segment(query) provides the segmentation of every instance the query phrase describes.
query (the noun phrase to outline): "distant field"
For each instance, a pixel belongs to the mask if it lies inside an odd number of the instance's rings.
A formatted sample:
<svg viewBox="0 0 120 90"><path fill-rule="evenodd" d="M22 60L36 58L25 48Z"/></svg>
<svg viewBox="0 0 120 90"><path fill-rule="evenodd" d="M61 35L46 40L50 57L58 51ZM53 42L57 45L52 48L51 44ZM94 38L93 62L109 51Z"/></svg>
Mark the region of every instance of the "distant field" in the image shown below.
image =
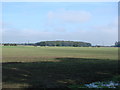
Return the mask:
<svg viewBox="0 0 120 90"><path fill-rule="evenodd" d="M30 87L35 88L44 87L48 88L49 87L67 87L68 85L75 84L77 85L82 84L98 81L108 80L112 78L117 76L118 72L118 48L112 47L99 47L101 48L93 47L43 47L23 46L3 46L2 51L3 61L3 87L12 88L19 88L19 87L23 88Z"/></svg>
<svg viewBox="0 0 120 90"><path fill-rule="evenodd" d="M53 60L55 58L67 57L70 58L68 57L75 58L88 58L105 59L117 59L118 57L118 48L104 48L100 47L102 48L90 47L40 47L24 46L19 47L17 46L18 47L12 46L4 46L3 49L3 62L27 62L42 61L51 59Z"/></svg>

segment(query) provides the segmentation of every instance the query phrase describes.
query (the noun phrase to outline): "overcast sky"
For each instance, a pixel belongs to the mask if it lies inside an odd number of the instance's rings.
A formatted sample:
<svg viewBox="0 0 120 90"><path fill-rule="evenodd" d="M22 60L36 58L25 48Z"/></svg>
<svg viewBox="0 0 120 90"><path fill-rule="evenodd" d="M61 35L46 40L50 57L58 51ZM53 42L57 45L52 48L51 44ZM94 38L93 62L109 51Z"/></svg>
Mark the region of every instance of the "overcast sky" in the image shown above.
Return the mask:
<svg viewBox="0 0 120 90"><path fill-rule="evenodd" d="M3 21L1 23L3 26L3 42L11 42L24 43L29 41L30 42L34 42L52 40L64 40L89 42L93 44L94 45L114 45L115 42L118 41L118 3L116 2L89 2L82 3L84 2L62 2L64 3L56 2L44 2L46 3L40 2L8 2L4 2L3 5L2 17Z"/></svg>

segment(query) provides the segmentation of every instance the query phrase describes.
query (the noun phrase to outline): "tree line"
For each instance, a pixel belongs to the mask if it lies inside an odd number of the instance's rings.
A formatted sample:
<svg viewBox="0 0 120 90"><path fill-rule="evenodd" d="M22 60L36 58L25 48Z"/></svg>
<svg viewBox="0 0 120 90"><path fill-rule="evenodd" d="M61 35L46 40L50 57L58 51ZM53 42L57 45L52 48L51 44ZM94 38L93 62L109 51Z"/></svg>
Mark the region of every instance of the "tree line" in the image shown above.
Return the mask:
<svg viewBox="0 0 120 90"><path fill-rule="evenodd" d="M105 46L100 46L100 45L92 46L91 43L87 43L87 42L79 42L79 41L41 41L41 42L37 42L37 43L22 43L20 44L20 43L2 43L2 45L4 45L4 46L17 46L17 45L25 45L26 46L28 45L28 46L69 46L69 47L90 47L91 46L91 47L105 47ZM111 47L120 47L120 41L115 42L115 44L113 45ZM107 46L106 46L107 47ZM109 47L110 47L110 46Z"/></svg>
<svg viewBox="0 0 120 90"><path fill-rule="evenodd" d="M17 44L13 44L7 43L8 44L4 44L4 46L17 46Z"/></svg>
<svg viewBox="0 0 120 90"><path fill-rule="evenodd" d="M72 41L41 41L43 42L39 42L35 43L35 46L65 46L78 47L87 47L91 46L91 43L84 42Z"/></svg>

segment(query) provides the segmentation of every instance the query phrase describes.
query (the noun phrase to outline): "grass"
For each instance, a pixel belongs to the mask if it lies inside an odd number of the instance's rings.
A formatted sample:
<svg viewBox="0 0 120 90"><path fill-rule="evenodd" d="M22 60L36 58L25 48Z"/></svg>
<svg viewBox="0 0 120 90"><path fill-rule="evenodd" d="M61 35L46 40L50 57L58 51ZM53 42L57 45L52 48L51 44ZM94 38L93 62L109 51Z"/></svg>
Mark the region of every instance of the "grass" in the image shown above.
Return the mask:
<svg viewBox="0 0 120 90"><path fill-rule="evenodd" d="M3 62L2 60L3 66L3 88L52 88L67 87L70 85L76 85L85 84L93 82L100 81L109 80L114 77L118 77L118 48L100 47L101 48L85 47L38 47L16 46L18 47L10 46L5 46L2 48L3 58Z"/></svg>

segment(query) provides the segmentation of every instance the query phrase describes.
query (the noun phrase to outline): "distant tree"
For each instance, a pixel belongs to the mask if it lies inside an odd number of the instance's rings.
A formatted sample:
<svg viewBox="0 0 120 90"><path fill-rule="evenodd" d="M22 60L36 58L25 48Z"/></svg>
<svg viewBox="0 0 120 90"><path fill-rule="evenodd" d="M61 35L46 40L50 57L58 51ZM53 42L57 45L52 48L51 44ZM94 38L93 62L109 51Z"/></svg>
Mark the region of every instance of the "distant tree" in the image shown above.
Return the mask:
<svg viewBox="0 0 120 90"><path fill-rule="evenodd" d="M4 46L17 46L17 44L7 43L8 44L4 44Z"/></svg>
<svg viewBox="0 0 120 90"><path fill-rule="evenodd" d="M78 42L74 42L73 46L75 47L79 47L79 43Z"/></svg>
<svg viewBox="0 0 120 90"><path fill-rule="evenodd" d="M60 46L59 42L58 44L57 42L56 46Z"/></svg>
<svg viewBox="0 0 120 90"><path fill-rule="evenodd" d="M46 46L46 43L44 42L37 42L39 43L35 43L35 45L40 46Z"/></svg>
<svg viewBox="0 0 120 90"><path fill-rule="evenodd" d="M115 43L115 47L120 47L120 41L116 42Z"/></svg>

